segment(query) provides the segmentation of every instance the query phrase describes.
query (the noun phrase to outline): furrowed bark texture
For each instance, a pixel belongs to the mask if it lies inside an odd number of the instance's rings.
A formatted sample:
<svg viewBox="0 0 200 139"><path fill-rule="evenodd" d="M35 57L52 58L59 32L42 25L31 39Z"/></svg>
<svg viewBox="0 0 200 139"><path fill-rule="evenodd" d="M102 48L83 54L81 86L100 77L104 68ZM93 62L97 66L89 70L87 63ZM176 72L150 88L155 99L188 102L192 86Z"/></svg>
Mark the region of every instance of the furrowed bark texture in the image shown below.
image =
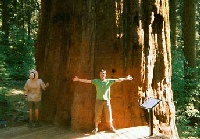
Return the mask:
<svg viewBox="0 0 200 139"><path fill-rule="evenodd" d="M171 88L171 67L169 17L169 9L168 2L163 0L158 1L150 0L146 1L128 0L121 1L113 0L105 0L99 1L89 0L85 1L79 0L74 1L70 0L63 1L59 0L42 0L42 12L40 26L38 34L38 41L36 47L36 59L37 67L41 78L50 83L49 87L43 94L41 120L65 126L70 126L75 130L91 130L94 126L95 87L90 84L86 84L78 82L72 82L72 77L76 75L81 78L91 79L99 77L99 70L103 69L107 70L107 78L113 78L124 77L130 74L135 78L131 81L125 81L121 83L115 83L111 88L111 101L113 114L114 124L116 128L121 128L134 126L147 125L148 121L148 112L139 106L149 97L153 97L163 100L154 109L154 126L158 131L170 136L179 138L176 134L175 117L175 110L173 100L173 94ZM99 129L106 129L106 125L103 114L103 119Z"/></svg>

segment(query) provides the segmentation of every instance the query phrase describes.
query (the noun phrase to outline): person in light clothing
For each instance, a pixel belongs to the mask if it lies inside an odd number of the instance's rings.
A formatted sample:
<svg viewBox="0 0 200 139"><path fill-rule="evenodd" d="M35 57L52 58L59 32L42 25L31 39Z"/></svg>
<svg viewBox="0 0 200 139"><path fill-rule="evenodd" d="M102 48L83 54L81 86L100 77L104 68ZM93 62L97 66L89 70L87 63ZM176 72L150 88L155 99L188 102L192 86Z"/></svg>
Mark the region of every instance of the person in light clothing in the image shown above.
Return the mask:
<svg viewBox="0 0 200 139"><path fill-rule="evenodd" d="M76 76L73 79L73 81L77 81L85 83L90 83L94 85L95 85L96 89L96 94L95 111L95 129L91 132L93 133L97 133L98 131L98 126L101 120L102 112L104 108L105 114L106 122L108 122L110 127L110 131L115 132L117 132L116 131L113 125L112 118L112 113L110 101L110 86L116 82L121 82L125 80L130 80L134 79L129 75L125 78L113 79L106 79L106 70L101 70L99 75L100 77L100 79L95 79L91 80L85 79L81 79Z"/></svg>
<svg viewBox="0 0 200 139"><path fill-rule="evenodd" d="M46 84L41 80L43 79L38 79L38 73L37 71L32 69L33 70L30 70L29 78L26 82L24 88L26 92L25 92L27 95L29 111L29 127L32 127L33 125L34 119L35 121L35 126L38 127L40 126L39 121L39 111L41 100L42 94L42 90L45 90L46 87L49 86L49 83L46 83ZM33 112L35 113L35 117L33 117Z"/></svg>

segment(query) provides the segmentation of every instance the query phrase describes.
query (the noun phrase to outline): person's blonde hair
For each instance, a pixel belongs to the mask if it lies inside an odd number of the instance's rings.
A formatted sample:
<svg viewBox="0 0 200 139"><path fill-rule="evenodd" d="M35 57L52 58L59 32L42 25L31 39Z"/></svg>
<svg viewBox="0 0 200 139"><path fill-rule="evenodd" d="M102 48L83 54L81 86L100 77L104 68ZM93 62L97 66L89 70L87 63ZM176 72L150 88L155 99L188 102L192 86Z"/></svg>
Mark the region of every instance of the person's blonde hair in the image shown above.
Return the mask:
<svg viewBox="0 0 200 139"><path fill-rule="evenodd" d="M30 74L33 73L34 75L34 79L38 79L38 73L35 69L31 69L29 72Z"/></svg>

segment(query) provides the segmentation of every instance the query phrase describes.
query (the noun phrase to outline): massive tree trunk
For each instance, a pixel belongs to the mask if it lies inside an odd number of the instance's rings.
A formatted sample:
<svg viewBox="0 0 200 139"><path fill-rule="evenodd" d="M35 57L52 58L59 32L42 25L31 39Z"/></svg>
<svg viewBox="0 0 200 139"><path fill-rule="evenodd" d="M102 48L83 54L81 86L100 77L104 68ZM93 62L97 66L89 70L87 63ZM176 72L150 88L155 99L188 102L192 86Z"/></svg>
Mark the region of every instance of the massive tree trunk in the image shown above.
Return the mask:
<svg viewBox="0 0 200 139"><path fill-rule="evenodd" d="M49 82L51 86L44 92L42 102L43 106L41 119L61 125L70 126L76 130L91 130L94 126L93 120L94 116L95 89L91 84L75 83L70 80L75 75L86 79L98 78L100 69L107 69L107 78L114 78L123 77L129 74L135 77L133 81L114 84L111 88L111 101L113 112L114 125L119 128L134 126L145 125L148 121L147 112L139 106L143 103L145 98L154 97L162 100L160 104L155 108L154 115L154 122L155 126L158 131L173 137L179 137L176 135L175 116L175 110L173 100L173 95L171 89L171 66L169 24L169 10L168 2L164 1L157 3L154 1L143 1L142 3L135 0L124 0L126 1L109 0L95 1L91 0L85 1L79 0L75 2L70 0L65 1L57 0L42 0L42 10L41 21L38 36L38 42L36 46L36 58L37 68L42 79ZM105 124L103 120L100 128L105 128Z"/></svg>

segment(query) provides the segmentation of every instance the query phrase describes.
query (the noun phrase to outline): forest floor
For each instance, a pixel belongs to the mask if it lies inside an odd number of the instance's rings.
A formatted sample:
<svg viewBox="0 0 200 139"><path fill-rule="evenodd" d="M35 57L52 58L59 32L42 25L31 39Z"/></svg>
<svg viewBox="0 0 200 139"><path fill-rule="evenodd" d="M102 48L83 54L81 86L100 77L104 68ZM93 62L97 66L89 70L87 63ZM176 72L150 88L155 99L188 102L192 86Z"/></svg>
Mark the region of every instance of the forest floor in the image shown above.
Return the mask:
<svg viewBox="0 0 200 139"><path fill-rule="evenodd" d="M34 139L68 139L154 139L152 138L159 139L169 139L169 137L164 136L156 132L153 136L149 136L149 127L145 126L137 127L133 127L121 129L117 129L117 133L111 133L103 131L98 133L95 135L90 132L79 132L71 131L70 129L57 127L53 125L48 125L43 123L43 126L39 128L31 128L31 129L27 127L28 118L28 114L27 99L24 93L23 89L19 88L15 89L8 89L6 93L6 97L2 103L2 99L0 96L0 139L25 139L29 138ZM6 126L5 128L3 124L1 124L1 120L6 121ZM198 139L196 138L190 137L192 138L186 138L189 139ZM0 93L2 93L1 87L0 89Z"/></svg>
<svg viewBox="0 0 200 139"><path fill-rule="evenodd" d="M159 134L154 134L153 136L149 136L149 128L145 126L135 127L128 128L118 129L116 133L114 133L103 131L93 134L90 132L83 132L73 131L69 129L58 127L51 125L43 124L43 126L38 128L28 128L27 126L23 125L15 127L9 127L0 129L0 139L171 139L167 137Z"/></svg>
<svg viewBox="0 0 200 139"><path fill-rule="evenodd" d="M5 97L0 103L1 103L1 110L0 117L0 121L3 120L7 122L7 125L12 126L10 127L18 126L22 125L26 123L28 119L28 110L26 97L23 90L19 89L10 89L10 90L6 92Z"/></svg>
<svg viewBox="0 0 200 139"><path fill-rule="evenodd" d="M71 131L70 129L57 127L56 126L42 123L42 127L38 128L28 128L27 124L28 120L28 113L27 100L23 90L21 89L10 89L6 94L6 101L2 103L1 107L3 113L0 114L0 139L25 139L29 138L34 139L84 139L144 139L159 138L166 139L170 139L166 137L165 136L156 134L150 137L149 134L149 128L145 126L143 127L135 127L120 129L117 130L117 133L110 133L105 131L99 132L95 135L90 132L79 132ZM6 122L6 128L2 122L2 121Z"/></svg>

